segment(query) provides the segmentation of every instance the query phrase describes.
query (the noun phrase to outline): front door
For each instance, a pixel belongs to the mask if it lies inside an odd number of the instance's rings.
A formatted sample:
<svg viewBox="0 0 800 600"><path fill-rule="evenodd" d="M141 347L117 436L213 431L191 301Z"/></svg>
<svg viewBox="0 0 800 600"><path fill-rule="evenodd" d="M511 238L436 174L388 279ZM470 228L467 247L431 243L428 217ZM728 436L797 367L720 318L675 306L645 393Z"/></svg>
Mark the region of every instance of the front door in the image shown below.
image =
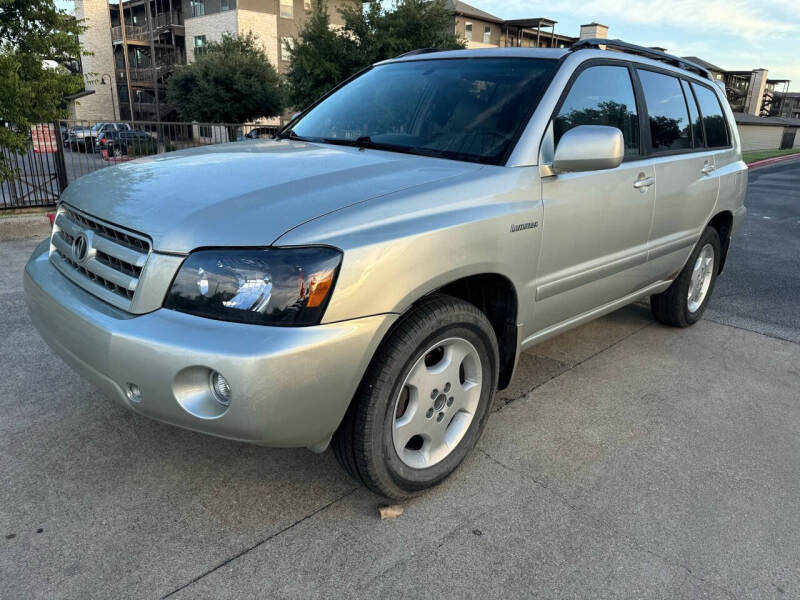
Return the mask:
<svg viewBox="0 0 800 600"><path fill-rule="evenodd" d="M624 134L626 158L619 167L609 170L561 174L542 178L543 216L541 249L535 293L534 330L541 331L572 319L634 292L647 285L646 263L647 245L653 213L656 183L654 167L644 158L640 136L638 111L629 68L624 64L590 64L575 78L552 123L553 144L556 148L561 135L572 127L588 124L618 127Z"/></svg>
<svg viewBox="0 0 800 600"><path fill-rule="evenodd" d="M794 147L795 140L797 129L796 127L786 127L784 129L780 149L790 149Z"/></svg>

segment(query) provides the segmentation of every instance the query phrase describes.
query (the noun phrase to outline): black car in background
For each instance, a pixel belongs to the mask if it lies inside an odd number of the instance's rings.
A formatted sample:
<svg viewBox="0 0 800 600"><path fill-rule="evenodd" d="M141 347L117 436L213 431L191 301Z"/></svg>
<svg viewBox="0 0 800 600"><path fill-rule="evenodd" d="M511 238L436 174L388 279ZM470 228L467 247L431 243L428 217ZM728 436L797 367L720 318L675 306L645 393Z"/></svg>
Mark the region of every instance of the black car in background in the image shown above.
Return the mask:
<svg viewBox="0 0 800 600"><path fill-rule="evenodd" d="M242 141L254 139L267 139L275 137L277 130L277 128L273 126L262 126L260 127L256 127L252 129L247 133L237 138L237 141Z"/></svg>
<svg viewBox="0 0 800 600"><path fill-rule="evenodd" d="M133 129L127 129L125 130L111 130L104 132L102 136L98 140L98 146L100 150L107 150L108 157L143 156L157 153L157 140L149 133L145 131Z"/></svg>

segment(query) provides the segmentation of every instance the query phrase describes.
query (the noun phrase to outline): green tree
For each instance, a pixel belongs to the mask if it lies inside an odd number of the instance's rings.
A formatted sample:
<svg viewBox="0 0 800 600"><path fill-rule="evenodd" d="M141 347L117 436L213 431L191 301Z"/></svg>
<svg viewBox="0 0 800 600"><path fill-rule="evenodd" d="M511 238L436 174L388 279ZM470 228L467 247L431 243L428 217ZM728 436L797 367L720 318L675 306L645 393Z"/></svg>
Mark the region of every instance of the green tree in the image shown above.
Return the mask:
<svg viewBox="0 0 800 600"><path fill-rule="evenodd" d="M445 0L397 0L387 9L380 0L372 0L365 8L359 0L353 0L339 10L345 25L340 29L330 29L330 19L325 0L314 0L310 17L299 34L299 39L287 48L291 56L290 68L287 74L289 105L303 109L343 80L371 64L420 48L459 49L466 45L454 34L453 13Z"/></svg>
<svg viewBox="0 0 800 600"><path fill-rule="evenodd" d="M196 58L193 63L179 68L167 82L167 102L175 107L181 118L188 121L223 123L238 123L261 117L271 117L279 115L283 108L283 92L280 77L254 35L250 32L241 38L225 33L220 41L209 43L204 53Z"/></svg>
<svg viewBox="0 0 800 600"><path fill-rule="evenodd" d="M81 53L77 35L85 29L72 15L56 8L52 0L0 0L0 148L20 154L29 149L28 131L33 124L49 122L68 116L64 96L79 91L83 86L83 79L79 72L77 60ZM0 154L0 181L10 178L13 173L12 165Z"/></svg>
<svg viewBox="0 0 800 600"><path fill-rule="evenodd" d="M291 56L290 67L286 74L288 103L292 106L300 108L308 106L321 95L361 68L363 63L354 38L342 35L330 27L330 16L324 0L314 0L311 12L300 33L300 38L285 47Z"/></svg>

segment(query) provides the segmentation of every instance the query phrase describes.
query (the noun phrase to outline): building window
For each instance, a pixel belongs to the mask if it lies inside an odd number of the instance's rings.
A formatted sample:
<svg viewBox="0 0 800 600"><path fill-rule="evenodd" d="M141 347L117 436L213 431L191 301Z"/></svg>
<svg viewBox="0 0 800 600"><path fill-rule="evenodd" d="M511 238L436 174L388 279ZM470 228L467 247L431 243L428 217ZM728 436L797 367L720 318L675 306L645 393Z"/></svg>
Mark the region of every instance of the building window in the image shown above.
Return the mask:
<svg viewBox="0 0 800 600"><path fill-rule="evenodd" d="M491 43L491 26L485 26L484 30L483 41L486 45Z"/></svg>
<svg viewBox="0 0 800 600"><path fill-rule="evenodd" d="M220 7L221 11L226 11L230 10L230 0L221 0L220 5Z"/></svg>
<svg viewBox="0 0 800 600"><path fill-rule="evenodd" d="M294 0L280 0L280 17L285 18L293 18L294 12L293 8Z"/></svg>
<svg viewBox="0 0 800 600"><path fill-rule="evenodd" d="M465 24L465 38L468 42L472 40L473 29L473 25L470 21Z"/></svg>
<svg viewBox="0 0 800 600"><path fill-rule="evenodd" d="M294 48L294 39L290 37L281 37L281 61L291 61L291 54L290 49Z"/></svg>
<svg viewBox="0 0 800 600"><path fill-rule="evenodd" d="M201 55L205 52L207 43L205 34L198 36L194 36L194 52L195 56Z"/></svg>
<svg viewBox="0 0 800 600"><path fill-rule="evenodd" d="M204 16L205 14L204 0L191 0L190 2L192 17L197 17Z"/></svg>

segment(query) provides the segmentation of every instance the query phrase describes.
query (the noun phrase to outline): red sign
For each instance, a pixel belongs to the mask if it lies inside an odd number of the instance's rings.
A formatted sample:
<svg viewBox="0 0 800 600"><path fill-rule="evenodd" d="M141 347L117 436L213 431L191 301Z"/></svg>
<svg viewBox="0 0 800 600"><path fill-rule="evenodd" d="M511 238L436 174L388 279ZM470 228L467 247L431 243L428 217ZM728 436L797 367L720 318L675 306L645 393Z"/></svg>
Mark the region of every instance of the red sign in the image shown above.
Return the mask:
<svg viewBox="0 0 800 600"><path fill-rule="evenodd" d="M53 153L57 152L57 142L53 125L51 124L38 124L31 128L31 133L33 144L33 150L37 153Z"/></svg>

